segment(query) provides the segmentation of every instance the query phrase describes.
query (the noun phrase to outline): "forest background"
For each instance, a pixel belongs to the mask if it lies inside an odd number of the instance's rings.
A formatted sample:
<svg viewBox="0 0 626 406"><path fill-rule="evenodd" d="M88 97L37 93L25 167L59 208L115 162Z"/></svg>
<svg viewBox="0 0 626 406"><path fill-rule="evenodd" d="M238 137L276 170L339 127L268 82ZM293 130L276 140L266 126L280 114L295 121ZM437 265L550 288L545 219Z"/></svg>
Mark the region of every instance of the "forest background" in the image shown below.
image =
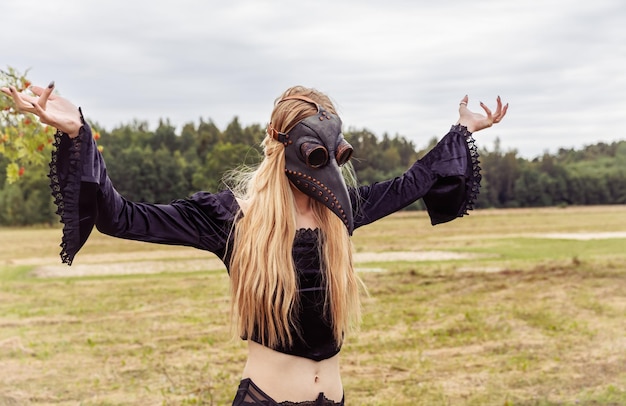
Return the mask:
<svg viewBox="0 0 626 406"><path fill-rule="evenodd" d="M236 114L224 130L218 128L210 118L184 124L180 131L165 117L153 131L145 121L136 120L108 131L90 120L95 137L107 163L108 174L121 194L130 200L143 202L166 203L199 190L216 191L224 187L222 180L224 173L240 165L253 166L262 158L260 143L265 135L265 127L261 124L242 126ZM494 145L479 147L482 172L482 189L476 204L477 208L505 208L580 205L626 204L626 141L592 144L579 149L559 149L556 153L530 159L519 156L516 150L503 151L497 139ZM50 193L46 167L52 148L53 129L41 125L34 117L17 113L7 96L0 99L0 226L22 226L40 224L56 224L58 220ZM360 183L367 184L399 176L436 144L438 137L432 137L423 149L403 135L375 134L366 129L349 128L343 134L354 148L353 166ZM0 72L0 86L13 85L22 90L31 85L25 75L10 68ZM419 201L407 209L422 210L423 204Z"/></svg>

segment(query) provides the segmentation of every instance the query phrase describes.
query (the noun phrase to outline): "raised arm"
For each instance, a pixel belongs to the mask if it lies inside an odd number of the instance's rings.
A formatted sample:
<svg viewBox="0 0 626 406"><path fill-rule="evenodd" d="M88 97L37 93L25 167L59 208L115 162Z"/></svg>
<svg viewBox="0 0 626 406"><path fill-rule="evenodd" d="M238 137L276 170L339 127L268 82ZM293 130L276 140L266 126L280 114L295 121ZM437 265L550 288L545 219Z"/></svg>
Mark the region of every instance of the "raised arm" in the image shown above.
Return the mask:
<svg viewBox="0 0 626 406"><path fill-rule="evenodd" d="M433 225L449 221L462 216L472 209L479 190L481 177L477 151L472 134L501 121L508 109L508 104L503 106L500 97L497 98L497 107L493 113L486 105L480 103L486 115L472 112L467 108L468 95L461 100L459 107L459 118L457 122L435 147L425 156L416 162L401 176L385 181L362 187L352 191L352 201L356 228L370 223L404 208L423 197Z"/></svg>
<svg viewBox="0 0 626 406"><path fill-rule="evenodd" d="M158 243L190 246L221 254L225 247L230 225L238 206L231 194L225 193L220 194L198 193L188 199L178 200L166 205L128 202L117 192L108 176L104 159L98 150L90 128L83 118L80 109L62 97L52 94L53 84L46 88L32 87L35 96L19 93L13 88L2 88L3 92L12 96L18 109L40 116L41 122L57 128L50 170L51 187L61 220L64 224L61 257L63 262L71 264L74 257L86 241L95 225L103 233L117 237Z"/></svg>

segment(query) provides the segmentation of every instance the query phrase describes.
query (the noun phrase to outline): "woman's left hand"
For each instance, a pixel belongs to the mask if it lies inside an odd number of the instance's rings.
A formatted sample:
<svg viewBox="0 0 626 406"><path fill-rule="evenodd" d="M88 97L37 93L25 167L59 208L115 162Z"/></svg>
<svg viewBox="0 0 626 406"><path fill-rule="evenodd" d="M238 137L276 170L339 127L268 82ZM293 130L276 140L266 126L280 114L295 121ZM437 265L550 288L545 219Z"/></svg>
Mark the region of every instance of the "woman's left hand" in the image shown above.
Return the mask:
<svg viewBox="0 0 626 406"><path fill-rule="evenodd" d="M461 101L459 107L459 112L460 116L457 123L467 127L468 131L473 133L492 126L492 125L500 122L506 114L508 107L508 103L503 106L500 96L497 97L497 106L495 112L492 113L491 111L484 103L480 102L480 105L486 113L486 116L481 114L470 111L467 106L468 100L467 94Z"/></svg>

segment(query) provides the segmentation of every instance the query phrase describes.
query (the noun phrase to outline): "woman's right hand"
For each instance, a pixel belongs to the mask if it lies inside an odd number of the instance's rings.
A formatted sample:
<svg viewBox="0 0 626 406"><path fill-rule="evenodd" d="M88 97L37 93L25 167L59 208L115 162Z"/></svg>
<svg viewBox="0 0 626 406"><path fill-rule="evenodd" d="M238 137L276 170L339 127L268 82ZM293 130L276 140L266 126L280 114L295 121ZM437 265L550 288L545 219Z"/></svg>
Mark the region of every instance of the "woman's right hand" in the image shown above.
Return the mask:
<svg viewBox="0 0 626 406"><path fill-rule="evenodd" d="M53 94L54 86L54 82L52 82L45 88L33 86L28 89L35 95L32 96L23 92L18 92L14 86L0 88L0 90L4 93L12 97L19 112L27 112L37 115L42 123L49 125L67 134L72 138L76 137L82 124L81 116L77 107L67 100L57 95Z"/></svg>

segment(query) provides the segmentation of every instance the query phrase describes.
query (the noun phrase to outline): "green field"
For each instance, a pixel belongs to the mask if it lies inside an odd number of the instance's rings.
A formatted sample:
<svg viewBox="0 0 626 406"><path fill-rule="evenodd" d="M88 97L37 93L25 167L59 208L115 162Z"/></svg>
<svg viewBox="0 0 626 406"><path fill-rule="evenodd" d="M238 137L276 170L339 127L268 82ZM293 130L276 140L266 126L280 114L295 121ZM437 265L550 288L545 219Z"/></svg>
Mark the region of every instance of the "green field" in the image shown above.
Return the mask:
<svg viewBox="0 0 626 406"><path fill-rule="evenodd" d="M477 211L452 223L431 227L424 212L399 213L354 233L360 275L370 292L364 299L364 319L359 333L349 335L341 355L347 405L626 405L626 206ZM0 229L0 405L228 405L232 401L245 360L245 343L234 337L229 325L228 277L217 259L197 250L124 241L94 234L71 267L61 266L58 256L61 229L23 229ZM369 253L404 253L400 256Z"/></svg>

